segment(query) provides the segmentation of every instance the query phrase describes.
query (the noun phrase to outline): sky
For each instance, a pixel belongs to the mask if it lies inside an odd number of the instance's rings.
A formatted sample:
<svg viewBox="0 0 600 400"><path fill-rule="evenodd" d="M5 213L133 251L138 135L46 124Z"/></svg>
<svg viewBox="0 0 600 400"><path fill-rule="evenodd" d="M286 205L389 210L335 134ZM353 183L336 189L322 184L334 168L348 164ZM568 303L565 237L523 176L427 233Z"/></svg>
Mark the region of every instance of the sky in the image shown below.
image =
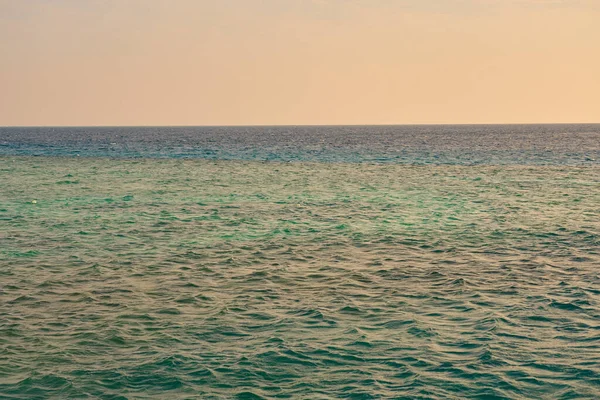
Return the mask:
<svg viewBox="0 0 600 400"><path fill-rule="evenodd" d="M230 125L510 123L555 123L600 122L600 0L0 0L0 126Z"/></svg>

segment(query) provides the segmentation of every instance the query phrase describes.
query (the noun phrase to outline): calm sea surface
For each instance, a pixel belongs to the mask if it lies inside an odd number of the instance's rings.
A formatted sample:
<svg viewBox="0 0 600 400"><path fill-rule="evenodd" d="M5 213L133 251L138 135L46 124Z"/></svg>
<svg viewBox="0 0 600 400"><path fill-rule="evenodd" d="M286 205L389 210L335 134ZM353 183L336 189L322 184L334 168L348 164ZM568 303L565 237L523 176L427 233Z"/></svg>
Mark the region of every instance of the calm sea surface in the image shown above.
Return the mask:
<svg viewBox="0 0 600 400"><path fill-rule="evenodd" d="M555 399L600 399L600 125L107 128L0 128L0 399Z"/></svg>

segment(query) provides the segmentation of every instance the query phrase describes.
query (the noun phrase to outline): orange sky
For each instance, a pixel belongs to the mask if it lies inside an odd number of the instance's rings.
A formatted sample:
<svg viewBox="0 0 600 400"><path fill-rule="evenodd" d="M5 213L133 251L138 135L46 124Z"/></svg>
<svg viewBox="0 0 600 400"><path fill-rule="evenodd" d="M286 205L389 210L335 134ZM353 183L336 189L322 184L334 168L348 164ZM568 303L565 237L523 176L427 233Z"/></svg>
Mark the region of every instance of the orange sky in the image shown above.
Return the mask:
<svg viewBox="0 0 600 400"><path fill-rule="evenodd" d="M474 123L600 122L600 0L150 0L0 0L0 125L198 125Z"/></svg>

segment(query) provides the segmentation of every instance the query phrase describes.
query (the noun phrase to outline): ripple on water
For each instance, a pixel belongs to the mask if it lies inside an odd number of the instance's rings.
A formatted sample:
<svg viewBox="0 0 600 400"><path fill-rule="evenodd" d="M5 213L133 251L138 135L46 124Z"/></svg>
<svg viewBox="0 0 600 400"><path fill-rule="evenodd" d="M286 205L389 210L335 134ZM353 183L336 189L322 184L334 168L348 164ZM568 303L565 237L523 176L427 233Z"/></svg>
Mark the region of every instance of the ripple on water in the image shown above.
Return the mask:
<svg viewBox="0 0 600 400"><path fill-rule="evenodd" d="M597 166L423 166L237 162L189 160L139 160L0 157L3 184L0 188L0 397L13 398L265 398L597 398L600 394L600 242L598 172Z"/></svg>

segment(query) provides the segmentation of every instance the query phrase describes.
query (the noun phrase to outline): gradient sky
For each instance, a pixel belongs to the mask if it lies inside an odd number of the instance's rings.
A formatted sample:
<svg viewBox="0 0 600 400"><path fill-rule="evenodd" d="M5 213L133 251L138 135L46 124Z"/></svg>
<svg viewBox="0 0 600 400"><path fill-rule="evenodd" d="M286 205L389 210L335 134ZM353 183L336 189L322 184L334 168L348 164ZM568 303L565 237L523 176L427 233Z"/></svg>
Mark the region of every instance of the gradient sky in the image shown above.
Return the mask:
<svg viewBox="0 0 600 400"><path fill-rule="evenodd" d="M484 123L600 122L600 0L49 0L0 0L0 125L195 125L330 124Z"/></svg>

